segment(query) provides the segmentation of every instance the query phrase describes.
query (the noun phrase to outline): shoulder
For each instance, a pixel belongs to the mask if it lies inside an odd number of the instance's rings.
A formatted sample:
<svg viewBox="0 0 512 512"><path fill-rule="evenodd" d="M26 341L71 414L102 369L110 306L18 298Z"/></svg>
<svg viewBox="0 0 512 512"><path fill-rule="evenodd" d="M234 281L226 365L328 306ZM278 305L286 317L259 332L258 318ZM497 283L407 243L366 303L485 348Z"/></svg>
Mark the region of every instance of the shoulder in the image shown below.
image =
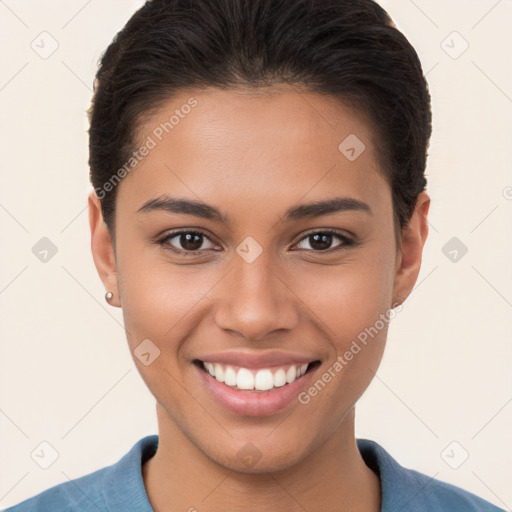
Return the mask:
<svg viewBox="0 0 512 512"><path fill-rule="evenodd" d="M102 483L109 468L104 468L87 475L54 486L16 505L5 510L4 512L18 512L49 511L80 510L86 512L94 510L107 511L101 491Z"/></svg>
<svg viewBox="0 0 512 512"><path fill-rule="evenodd" d="M383 448L376 442L364 439L358 439L357 444L365 463L379 475L381 481L382 495L382 512L406 511L425 512L457 511L472 512L500 512L504 510L477 496L461 488L426 475L414 470L403 467Z"/></svg>
<svg viewBox="0 0 512 512"><path fill-rule="evenodd" d="M4 510L3 512L79 512L108 512L123 511L152 512L144 486L141 471L143 461L155 454L159 436L151 435L141 439L116 463L75 479L54 486L14 506Z"/></svg>

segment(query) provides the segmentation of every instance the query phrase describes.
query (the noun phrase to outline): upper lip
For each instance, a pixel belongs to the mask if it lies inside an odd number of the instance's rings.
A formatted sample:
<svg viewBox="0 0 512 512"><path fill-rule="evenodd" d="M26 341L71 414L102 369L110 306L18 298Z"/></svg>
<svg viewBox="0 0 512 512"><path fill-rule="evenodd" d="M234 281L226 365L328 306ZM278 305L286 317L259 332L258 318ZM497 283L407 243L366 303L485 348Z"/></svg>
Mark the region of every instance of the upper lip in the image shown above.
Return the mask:
<svg viewBox="0 0 512 512"><path fill-rule="evenodd" d="M235 351L227 351L201 355L198 359L204 362L208 362L238 366L246 368L263 368L275 366L300 365L317 361L318 357L295 353L280 351L249 352Z"/></svg>

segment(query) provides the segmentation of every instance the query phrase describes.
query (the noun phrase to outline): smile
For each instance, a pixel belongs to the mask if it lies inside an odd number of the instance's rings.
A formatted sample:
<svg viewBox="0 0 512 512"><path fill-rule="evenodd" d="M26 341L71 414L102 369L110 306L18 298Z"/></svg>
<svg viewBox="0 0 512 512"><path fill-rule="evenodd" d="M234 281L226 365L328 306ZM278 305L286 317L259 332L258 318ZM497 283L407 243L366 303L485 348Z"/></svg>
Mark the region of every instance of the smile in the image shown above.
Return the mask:
<svg viewBox="0 0 512 512"><path fill-rule="evenodd" d="M271 368L251 369L218 363L202 361L203 368L217 381L231 387L241 390L247 390L266 391L287 385L292 383L306 373L310 364L294 365L283 366L276 368Z"/></svg>
<svg viewBox="0 0 512 512"><path fill-rule="evenodd" d="M196 374L210 399L226 411L245 416L270 416L295 405L302 406L297 398L310 384L322 363L312 354L287 352L276 350L270 351L235 351L213 352L193 360L193 365L196 369Z"/></svg>

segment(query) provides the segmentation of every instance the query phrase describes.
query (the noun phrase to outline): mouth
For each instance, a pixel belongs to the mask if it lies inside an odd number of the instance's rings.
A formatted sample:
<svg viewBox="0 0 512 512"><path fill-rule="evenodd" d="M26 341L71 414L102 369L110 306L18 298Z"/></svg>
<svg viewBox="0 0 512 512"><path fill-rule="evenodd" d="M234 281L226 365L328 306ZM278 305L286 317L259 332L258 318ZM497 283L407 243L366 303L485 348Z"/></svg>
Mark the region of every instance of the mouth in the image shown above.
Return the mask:
<svg viewBox="0 0 512 512"><path fill-rule="evenodd" d="M298 399L301 393L308 387L321 363L318 359L308 363L284 364L277 366L252 367L248 368L220 362L205 361L196 359L193 362L200 380L204 386L207 394L214 402L225 410L235 414L254 417L269 416L277 413L290 406L295 402L295 406L305 407Z"/></svg>
<svg viewBox="0 0 512 512"><path fill-rule="evenodd" d="M194 362L202 371L208 374L218 382L223 384L231 388L241 391L264 392L292 384L307 373L311 372L321 364L318 360L302 364L292 364L272 367L252 368L247 368L230 364L215 363L196 359Z"/></svg>

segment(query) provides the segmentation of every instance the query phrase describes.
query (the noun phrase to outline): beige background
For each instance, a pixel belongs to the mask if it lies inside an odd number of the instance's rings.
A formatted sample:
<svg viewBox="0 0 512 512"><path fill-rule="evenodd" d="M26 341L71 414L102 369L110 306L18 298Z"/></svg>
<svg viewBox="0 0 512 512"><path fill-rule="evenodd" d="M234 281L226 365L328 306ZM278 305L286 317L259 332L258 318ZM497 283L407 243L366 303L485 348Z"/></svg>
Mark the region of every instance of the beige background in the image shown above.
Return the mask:
<svg viewBox="0 0 512 512"><path fill-rule="evenodd" d="M91 256L86 204L88 182L86 116L97 58L142 1L84 0L46 1L0 0L0 239L0 508L8 507L53 485L116 462L142 436L157 432L154 402L138 374L127 349L120 310L107 307ZM512 394L511 366L512 356L512 79L510 55L512 48L512 0L386 0L381 2L416 48L422 60L433 95L434 130L428 167L429 191L432 198L430 233L419 283L390 328L387 351L376 378L358 405L357 435L378 441L403 465L463 487L510 511L512 504L511 470ZM47 469L40 468L30 454L45 440L58 452L58 459ZM59 251L44 264L31 251L42 237L48 237ZM454 236L469 249L456 263L443 254L443 247ZM57 51L44 60L31 46L42 52L42 36L46 52L58 43ZM462 461L466 451L470 457L457 469L451 469Z"/></svg>

